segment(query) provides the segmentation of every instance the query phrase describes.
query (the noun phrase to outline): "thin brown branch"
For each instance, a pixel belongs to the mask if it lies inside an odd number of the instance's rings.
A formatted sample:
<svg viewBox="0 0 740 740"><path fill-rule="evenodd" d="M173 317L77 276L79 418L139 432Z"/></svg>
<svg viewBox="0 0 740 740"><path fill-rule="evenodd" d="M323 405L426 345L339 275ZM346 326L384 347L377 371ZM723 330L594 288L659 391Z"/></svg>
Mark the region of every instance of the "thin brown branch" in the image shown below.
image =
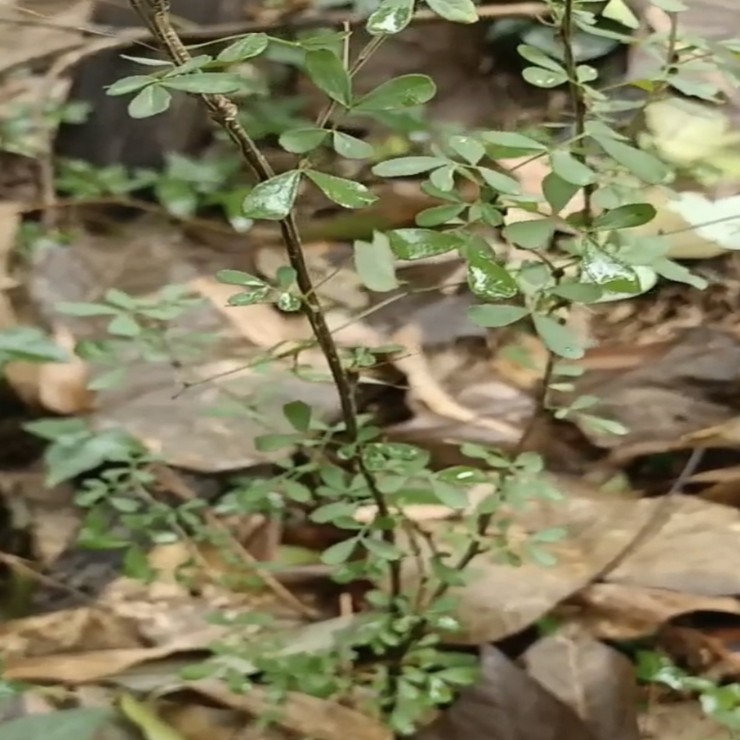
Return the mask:
<svg viewBox="0 0 740 740"><path fill-rule="evenodd" d="M291 212L279 224L289 262L296 274L296 281L302 295L302 312L308 321L329 367L339 398L345 430L351 441L357 443L359 436L354 386L341 361L339 351L324 316L320 300L314 286L306 263L300 236L294 217ZM214 122L222 128L237 147L245 161L251 168L260 182L265 182L275 176L273 169L256 144L238 120L238 107L224 95L204 94L199 96L207 107ZM174 64L181 65L191 59L190 54L172 25L169 15L169 0L130 0L130 4L150 29L159 47ZM387 519L390 513L385 498L378 489L374 479L363 463L361 450L356 449L354 464L365 481L380 518ZM389 566L393 597L398 598L401 588L400 563L392 562ZM387 542L393 542L393 530L384 530L383 535Z"/></svg>

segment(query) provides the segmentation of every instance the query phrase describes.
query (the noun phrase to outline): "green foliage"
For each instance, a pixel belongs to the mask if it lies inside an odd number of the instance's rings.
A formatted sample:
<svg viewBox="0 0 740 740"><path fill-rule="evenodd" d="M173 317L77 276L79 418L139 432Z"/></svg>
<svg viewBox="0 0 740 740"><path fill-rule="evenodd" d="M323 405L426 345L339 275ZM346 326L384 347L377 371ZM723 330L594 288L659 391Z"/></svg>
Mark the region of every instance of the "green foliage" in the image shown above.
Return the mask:
<svg viewBox="0 0 740 740"><path fill-rule="evenodd" d="M93 391L117 386L124 378L127 364L134 361L177 363L200 352L204 343L212 341L211 335L194 333L186 328L170 324L203 302L200 297L193 296L187 286L171 284L161 289L157 295L143 298L134 297L118 289L109 289L100 302L62 302L56 306L59 311L69 316L105 319L108 337L101 340L84 340L75 348L78 355L97 366L111 366L88 385Z"/></svg>
<svg viewBox="0 0 740 740"><path fill-rule="evenodd" d="M69 359L66 353L62 350L41 331L34 327L15 327L0 331L0 367L9 362L16 361L41 363L46 362L63 362Z"/></svg>
<svg viewBox="0 0 740 740"><path fill-rule="evenodd" d="M552 391L571 392L578 368L563 361L581 358L587 348L568 322L571 307L635 296L662 278L698 284L686 269L666 259L666 250L639 229L656 216L644 195L645 184L669 185L675 173L617 120L625 108L597 88L598 71L587 64L595 47L625 40L630 17L604 19L588 0L551 0L552 26L522 33L523 81L540 88L568 88L575 121L567 135L554 139L545 130L530 132L425 130L420 138L420 114L436 93L435 81L423 74L403 74L361 94L353 84L355 72L386 36L404 31L417 7L408 0L381 0L367 18L370 43L353 59L346 32L300 32L291 41L257 32L233 39L214 56L203 53L180 64L140 58L142 73L115 82L107 93L129 97L129 114L137 119L161 114L180 93L206 96L212 112L218 103L235 103L242 109L225 126L244 151L259 155L254 141L272 135L293 159L284 171L262 170L257 182L240 182L236 156L222 162L171 157L162 174L68 163L59 170L58 187L75 198L123 197L149 187L169 214L187 218L207 206L221 206L235 229L246 230L254 220L281 221L289 262L271 279L227 268L216 279L236 288L228 303L235 308L268 302L284 312L300 312L309 320L343 402L342 420L329 424L299 399L282 405L283 426L257 438L257 450L281 455L270 478L237 479L214 513L286 516L298 505L312 523L331 526L341 537L320 555L339 582L371 582L370 612L329 645L301 650L271 639L262 626L215 647L213 658L187 672L189 677L215 676L242 692L258 681L270 685L277 700L293 689L323 697L340 695L359 683L380 699L377 707L396 734L412 734L430 709L450 702L459 688L476 680L475 662L445 647L444 635L459 629L450 589L465 582L467 562L482 554L516 563L524 556L547 568L555 562L548 546L565 535L559 527L532 533L522 553L509 553L497 514L505 507L515 509L534 499L559 500L543 473L544 461L521 441L512 452L465 444L460 451L471 463L439 470L422 447L390 441L368 419L351 413L356 377L404 348L340 348L334 343L293 235L293 216L304 190L315 188L341 208L364 209L377 201L373 186L328 171L331 156L368 161L376 178L418 178L425 193L438 201L416 216L416 226L385 231L354 242L354 265L361 283L372 292L403 290L397 263L453 254L464 262L467 285L477 302L467 316L485 329L515 325L538 336L550 355L539 414L546 411L616 435L626 430L598 414L598 399L583 395L555 408ZM128 573L152 579L143 551L146 542L172 542L184 531L199 540L217 541L203 521L199 501L173 509L151 497L153 459L134 441L117 431L94 431L72 420L41 420L28 428L51 442L45 455L51 484L84 476L77 502L89 510L81 539L91 547L126 547ZM167 286L158 297L142 299L111 289L100 302L62 304L62 312L105 323L106 339L79 344L79 355L111 367L92 383L100 389L120 380L127 358L172 362L199 344L174 323L197 302L183 287ZM428 543L405 512L415 504L443 506L462 517L449 534L452 548L431 548L424 587L410 594L392 585ZM264 90L253 62L260 58L293 68L325 96L326 107L316 122L303 120L299 101L260 100ZM58 360L61 356L39 334L0 334L0 359ZM541 197L523 191L518 178L498 163L509 157L543 158L550 164ZM711 95L668 56L654 79L637 83L652 96L669 88ZM402 143L366 142L341 130L367 117L392 124ZM424 0L428 10L451 22L474 23L479 16L472 0ZM723 718L735 712L732 696L703 688ZM471 504L472 486L487 486L491 493ZM710 59L715 52L694 39L690 45ZM679 9L675 0L659 0L672 13ZM584 204L578 212L565 211L577 198ZM142 536L120 536L119 525ZM295 353L296 374L307 373Z"/></svg>
<svg viewBox="0 0 740 740"><path fill-rule="evenodd" d="M650 651L642 651L637 654L639 678L646 682L667 687L680 694L687 694L697 696L705 715L733 733L740 731L740 683L720 684L710 679L694 676L679 668L663 655Z"/></svg>

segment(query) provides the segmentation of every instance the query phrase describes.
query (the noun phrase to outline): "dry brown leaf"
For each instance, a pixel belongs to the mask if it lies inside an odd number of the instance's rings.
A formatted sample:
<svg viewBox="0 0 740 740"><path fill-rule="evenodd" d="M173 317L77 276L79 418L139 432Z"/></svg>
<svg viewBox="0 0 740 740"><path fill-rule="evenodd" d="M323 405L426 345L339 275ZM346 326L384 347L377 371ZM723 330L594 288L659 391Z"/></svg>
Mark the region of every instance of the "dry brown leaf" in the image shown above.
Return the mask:
<svg viewBox="0 0 740 740"><path fill-rule="evenodd" d="M692 445L706 448L717 447L740 447L740 417L729 419L729 420L721 424L714 425L683 436L683 441L692 443Z"/></svg>
<svg viewBox="0 0 740 740"><path fill-rule="evenodd" d="M6 659L4 675L7 679L32 682L59 683L71 685L90 683L108 678L140 664L169 656L179 652L187 652L206 649L216 637L214 629L206 629L199 633L183 635L169 643L154 647L134 647L102 650L92 649L82 652L73 652L45 655L37 657L19 657Z"/></svg>
<svg viewBox="0 0 740 740"><path fill-rule="evenodd" d="M184 704L175 701L167 702L158 702L158 711L166 721L188 740L258 740L246 734L248 730L245 726L245 720L243 714L235 710L201 705L191 702ZM259 740L273 740L274 736L265 729L264 736Z"/></svg>
<svg viewBox="0 0 740 740"><path fill-rule="evenodd" d="M393 734L378 721L357 711L334 702L290 691L285 701L280 704L280 711L275 718L278 725L302 737L311 737L319 740L391 740ZM247 694L234 694L224 685L216 681L206 680L190 683L190 688L223 705L244 711L253 716L260 717L275 707L267 690L257 686L252 686Z"/></svg>
<svg viewBox="0 0 740 740"><path fill-rule="evenodd" d="M576 595L563 606L563 614L583 625L591 635L605 639L629 640L654 634L663 624L676 617L698 611L709 611L729 614L740 615L740 603L733 597L710 597L661 589L615 583L595 583Z"/></svg>
<svg viewBox="0 0 740 740"><path fill-rule="evenodd" d="M482 650L482 675L474 686L464 689L453 705L431 724L413 736L413 740L597 740L575 712L518 667L494 646L484 646Z"/></svg>
<svg viewBox="0 0 740 740"><path fill-rule="evenodd" d="M392 343L402 345L405 349L404 354L394 360L394 364L406 375L411 397L420 401L432 411L441 416L455 421L477 425L491 430L501 435L501 441L512 441L519 438L521 431L518 427L504 421L481 416L471 409L465 407L452 398L431 373L423 352L419 331L411 325L407 325L392 336Z"/></svg>
<svg viewBox="0 0 740 740"><path fill-rule="evenodd" d="M90 369L87 363L75 354L76 339L66 327L59 325L54 330L52 336L56 343L72 358L66 362L40 364L38 371L38 400L44 409L60 414L67 415L86 413L94 410L96 394L88 388L90 377Z"/></svg>
<svg viewBox="0 0 740 740"><path fill-rule="evenodd" d="M88 20L94 4L92 0L79 0L75 2L58 4L59 11L55 13L56 7L52 7L51 12L36 12L32 7L19 7L28 3L18 4L13 8L3 9L2 14L9 19L23 22L20 26L16 23L0 24L0 50L0 70L7 70L44 56L74 48L82 43L84 39L82 27ZM32 24L34 19L39 21L38 25Z"/></svg>
<svg viewBox="0 0 740 740"><path fill-rule="evenodd" d="M74 493L73 488L64 484L50 488L46 483L46 472L31 470L16 473L4 472L0 479L0 495L5 505L9 508L14 521L18 518L20 524L28 519L34 555L41 564L48 565L57 559L73 542L77 536L82 518L81 509L74 505Z"/></svg>
<svg viewBox="0 0 740 740"><path fill-rule="evenodd" d="M637 716L639 701L634 667L621 653L577 631L573 634L562 633L543 638L525 652L524 661L529 673L553 695L576 712L598 740L640 740Z"/></svg>
<svg viewBox="0 0 740 740"><path fill-rule="evenodd" d="M90 608L81 608L72 610L64 610L42 615L7 621L0 625L0 641L4 658L9 666L17 659L43 660L48 656L54 657L61 654L117 648L134 648L140 645L138 634L135 624L124 618L103 610Z"/></svg>
<svg viewBox="0 0 740 740"><path fill-rule="evenodd" d="M658 533L631 553L608 577L609 582L625 583L708 596L722 596L740 593L740 572L734 565L740 561L740 512L728 507L703 501L689 496L677 496L669 512L669 517Z"/></svg>
<svg viewBox="0 0 740 740"><path fill-rule="evenodd" d="M598 397L600 404L594 408L594 413L620 422L629 431L621 436L597 431L577 419L573 420L594 444L608 449L627 448L654 450L670 449L678 442L683 446L693 446L696 442L686 442L687 435L726 422L736 414L725 399L733 398L737 382L737 368L740 363L740 341L728 332L702 327L684 332L677 340L663 345L660 354L625 372L588 373L576 382L576 395L586 394Z"/></svg>
<svg viewBox="0 0 740 740"><path fill-rule="evenodd" d="M18 229L21 223L22 209L20 204L13 202L0 203L0 330L8 329L17 326L18 320L12 303L4 291L14 284L9 275L9 258L15 244ZM3 371L5 378L21 399L30 404L34 404L38 400L39 386L39 368L37 364L22 362L10 362L4 366Z"/></svg>

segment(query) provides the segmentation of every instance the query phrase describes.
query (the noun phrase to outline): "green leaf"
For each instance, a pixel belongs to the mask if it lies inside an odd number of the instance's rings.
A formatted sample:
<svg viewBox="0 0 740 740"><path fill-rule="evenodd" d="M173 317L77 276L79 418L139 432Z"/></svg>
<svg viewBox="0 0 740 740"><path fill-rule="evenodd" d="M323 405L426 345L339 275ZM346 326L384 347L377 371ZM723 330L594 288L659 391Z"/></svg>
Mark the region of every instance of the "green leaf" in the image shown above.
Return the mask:
<svg viewBox="0 0 740 740"><path fill-rule="evenodd" d="M311 407L302 401L294 401L284 405L283 410L284 416L297 432L307 432L310 427L312 412Z"/></svg>
<svg viewBox="0 0 740 740"><path fill-rule="evenodd" d="M666 258L659 258L651 263L651 268L657 273L668 280L685 283L700 290L705 290L708 286L708 282L703 278L692 273L689 269L682 265Z"/></svg>
<svg viewBox="0 0 740 740"><path fill-rule="evenodd" d="M130 458L135 443L126 433L119 430L106 430L72 437L66 442L64 438L47 448L45 459L49 472L47 479L48 485L54 486L100 466L107 462L118 462Z"/></svg>
<svg viewBox="0 0 740 740"><path fill-rule="evenodd" d="M319 523L329 523L345 517L352 517L356 511L356 506L347 501L336 501L323 505L319 508L314 510L310 516L311 521Z"/></svg>
<svg viewBox="0 0 740 740"><path fill-rule="evenodd" d="M288 265L282 265L277 270L275 277L279 287L285 290L289 288L295 284L297 279L297 271L292 267Z"/></svg>
<svg viewBox="0 0 740 740"><path fill-rule="evenodd" d="M468 506L469 500L467 492L462 488L446 482L442 480L436 480L432 479L430 482L434 494L437 500L443 505L458 510L463 510Z"/></svg>
<svg viewBox="0 0 740 740"><path fill-rule="evenodd" d="M64 362L69 360L69 356L38 328L17 326L0 331L0 363L11 361L42 362Z"/></svg>
<svg viewBox="0 0 740 740"><path fill-rule="evenodd" d="M109 324L107 328L108 332L117 336L130 337L134 337L141 334L142 328L134 318L130 315L121 313L114 317Z"/></svg>
<svg viewBox="0 0 740 740"><path fill-rule="evenodd" d="M298 435L288 434L264 434L255 438L255 446L258 451L263 452L271 452L293 447L299 439Z"/></svg>
<svg viewBox="0 0 740 740"><path fill-rule="evenodd" d="M428 75L408 74L386 81L358 100L352 107L355 112L367 112L390 111L417 106L425 103L432 99L436 93L436 85Z"/></svg>
<svg viewBox="0 0 740 740"><path fill-rule="evenodd" d="M470 164L475 166L485 155L485 148L478 140L470 136L462 135L452 135L448 141L449 145L456 153Z"/></svg>
<svg viewBox="0 0 740 740"><path fill-rule="evenodd" d="M652 205L645 203L633 203L631 204L623 205L603 213L594 220L593 228L599 230L624 229L636 227L648 223L655 218L657 211Z"/></svg>
<svg viewBox="0 0 740 740"><path fill-rule="evenodd" d="M496 328L506 326L514 323L529 315L529 311L526 307L513 305L479 305L471 307L468 311L468 316L472 322L479 326L486 328Z"/></svg>
<svg viewBox="0 0 740 740"><path fill-rule="evenodd" d="M462 242L459 236L453 234L418 228L407 228L394 230L386 233L394 254L400 259L409 260L421 259L445 253L461 247Z"/></svg>
<svg viewBox="0 0 740 740"><path fill-rule="evenodd" d="M550 316L535 313L532 318L535 329L547 348L556 355L569 359L578 359L584 356L584 350L579 344L576 336L571 330L561 324Z"/></svg>
<svg viewBox="0 0 740 740"><path fill-rule="evenodd" d="M305 59L306 70L313 83L332 99L348 108L352 98L350 77L341 60L337 55L327 49L307 51Z"/></svg>
<svg viewBox="0 0 740 740"><path fill-rule="evenodd" d="M281 310L285 312L297 312L301 309L302 305L300 297L293 293L285 291L279 294L275 304Z"/></svg>
<svg viewBox="0 0 740 740"><path fill-rule="evenodd" d="M134 92L140 90L148 85L152 84L154 77L147 75L136 75L117 80L107 88L107 94L111 96L117 96Z"/></svg>
<svg viewBox="0 0 740 740"><path fill-rule="evenodd" d="M43 714L30 715L3 722L0 726L0 740L35 740L40 737L46 740L92 740L108 720L112 718L111 712L105 709L89 708L64 710Z"/></svg>
<svg viewBox="0 0 740 740"><path fill-rule="evenodd" d="M361 539L361 543L369 553L383 560L390 561L398 560L402 555L401 550L394 545L383 540L371 537Z"/></svg>
<svg viewBox="0 0 740 740"><path fill-rule="evenodd" d="M452 165L447 165L433 171L432 171L429 177L429 182L441 192L448 192L453 190L454 186L454 177L457 170L456 166Z"/></svg>
<svg viewBox="0 0 740 740"><path fill-rule="evenodd" d="M476 7L472 0L425 0L430 9L438 15L446 20L458 23L464 23L468 24L477 22L478 16Z"/></svg>
<svg viewBox="0 0 740 740"><path fill-rule="evenodd" d="M263 33L250 33L236 40L225 48L218 54L217 59L223 62L237 62L246 60L259 55L267 48L269 41L269 37Z"/></svg>
<svg viewBox="0 0 740 740"><path fill-rule="evenodd" d="M127 109L130 116L135 119L141 119L153 116L164 112L169 108L171 100L171 95L168 90L157 84L152 84L140 91L130 102Z"/></svg>
<svg viewBox="0 0 740 740"><path fill-rule="evenodd" d="M418 213L415 219L417 225L423 227L431 227L444 224L458 216L465 208L466 204L446 204L427 209Z"/></svg>
<svg viewBox="0 0 740 740"><path fill-rule="evenodd" d="M504 267L495 261L495 257L488 247L473 245L466 250L468 284L472 292L477 296L485 300L496 301L511 298L519 292L515 279Z"/></svg>
<svg viewBox="0 0 740 740"><path fill-rule="evenodd" d="M332 144L335 151L341 156L350 159L367 159L373 157L375 153L374 147L369 143L360 139L342 132L334 131L332 138Z"/></svg>
<svg viewBox="0 0 740 740"><path fill-rule="evenodd" d="M372 243L357 240L354 244L354 258L356 271L364 286L373 292L388 292L398 287L398 282L395 273L395 260L387 236L381 232L374 232Z"/></svg>
<svg viewBox="0 0 740 740"><path fill-rule="evenodd" d="M478 167L477 170L487 185L497 192L509 195L518 195L521 191L521 185L515 178L486 167Z"/></svg>
<svg viewBox="0 0 740 740"><path fill-rule="evenodd" d="M321 190L330 200L345 208L362 208L375 202L378 198L365 186L360 183L313 170L307 170L306 174Z"/></svg>
<svg viewBox="0 0 740 740"><path fill-rule="evenodd" d="M230 296L227 301L227 306L238 307L250 306L256 304L270 302L272 294L272 289L268 286L247 292L240 293Z"/></svg>
<svg viewBox="0 0 740 740"><path fill-rule="evenodd" d="M243 88L245 82L239 75L231 73L202 72L189 74L178 77L169 77L161 79L161 84L169 89L198 94L226 94L236 92Z"/></svg>
<svg viewBox="0 0 740 740"><path fill-rule="evenodd" d="M551 219L541 219L518 222L507 225L503 231L505 238L517 245L526 249L539 249L547 246L553 235L555 228Z"/></svg>
<svg viewBox="0 0 740 740"><path fill-rule="evenodd" d="M356 538L352 538L335 544L326 549L321 555L322 562L329 565L338 565L347 561L352 555L357 544Z"/></svg>
<svg viewBox="0 0 740 740"><path fill-rule="evenodd" d="M117 387L122 383L126 375L126 368L119 367L97 376L87 384L87 388L92 391L106 390Z"/></svg>
<svg viewBox="0 0 740 740"><path fill-rule="evenodd" d="M547 55L541 50L533 46L525 44L520 44L517 48L517 52L526 60L539 67L554 72L560 72L565 73L563 66L558 62Z"/></svg>
<svg viewBox="0 0 740 740"><path fill-rule="evenodd" d="M221 283L245 287L262 288L266 286L265 281L248 273L242 271L230 269L226 269L216 272L216 279Z"/></svg>
<svg viewBox="0 0 740 740"><path fill-rule="evenodd" d="M612 257L602 250L589 243L586 247L582 256L582 267L586 275L595 283L612 292L623 293L638 293L640 289L640 282L634 270L623 263Z"/></svg>
<svg viewBox="0 0 740 740"><path fill-rule="evenodd" d="M244 203L244 212L247 217L255 219L280 220L286 217L292 208L298 191L301 177L301 172L297 170L292 170L276 176L255 186L246 197Z"/></svg>
<svg viewBox="0 0 740 740"><path fill-rule="evenodd" d="M183 63L175 67L168 76L176 77L187 73L201 70L207 64L213 61L212 55L203 54L192 57Z"/></svg>
<svg viewBox="0 0 740 740"><path fill-rule="evenodd" d="M302 154L311 151L321 145L328 135L328 131L326 129L311 127L307 127L283 132L279 138L279 143L286 151L297 154Z"/></svg>
<svg viewBox="0 0 740 740"><path fill-rule="evenodd" d="M509 149L517 149L525 151L538 151L543 152L547 150L546 145L530 137L515 132L499 131L485 131L481 135L485 142L492 145Z"/></svg>
<svg viewBox="0 0 740 740"><path fill-rule="evenodd" d="M384 161L373 166L372 170L373 174L383 177L401 177L410 176L427 172L438 167L445 164L445 160L437 157L423 156L411 156L409 157L401 157Z"/></svg>
<svg viewBox="0 0 740 740"><path fill-rule="evenodd" d="M670 174L670 170L663 162L653 155L608 137L599 136L596 140L599 145L607 154L641 180L651 184L659 184L665 181Z"/></svg>
<svg viewBox="0 0 740 740"><path fill-rule="evenodd" d="M366 30L371 35L388 35L400 32L410 23L414 9L414 0L381 0L380 4L367 20Z"/></svg>
<svg viewBox="0 0 740 740"><path fill-rule="evenodd" d="M553 214L558 214L572 199L576 193L580 190L579 186L564 180L554 173L550 172L543 178L542 185L543 194L551 207Z"/></svg>
<svg viewBox="0 0 740 740"><path fill-rule="evenodd" d="M567 300L587 304L598 301L602 296L602 291L599 286L591 283L573 282L561 284L552 288L550 293L563 298Z"/></svg>
<svg viewBox="0 0 740 740"><path fill-rule="evenodd" d="M522 77L528 82L534 86L547 89L556 87L565 83L568 79L567 75L564 70L556 71L547 70L539 67L527 67L522 72Z"/></svg>
<svg viewBox="0 0 740 740"><path fill-rule="evenodd" d="M562 150L555 150L550 155L552 171L563 180L569 183L580 186L586 186L596 181L598 175L594 171L573 156L570 152Z"/></svg>

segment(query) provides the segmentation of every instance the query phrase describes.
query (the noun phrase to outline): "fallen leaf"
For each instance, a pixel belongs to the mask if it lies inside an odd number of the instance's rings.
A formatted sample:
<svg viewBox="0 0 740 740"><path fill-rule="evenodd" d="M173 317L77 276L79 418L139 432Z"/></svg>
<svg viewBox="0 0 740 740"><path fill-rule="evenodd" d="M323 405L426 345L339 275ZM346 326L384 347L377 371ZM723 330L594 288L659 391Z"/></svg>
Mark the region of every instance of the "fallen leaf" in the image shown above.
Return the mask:
<svg viewBox="0 0 740 740"><path fill-rule="evenodd" d="M574 415L573 421L595 445L613 450L645 444L656 451L668 449L685 436L726 421L735 415L729 403L717 399L732 398L737 366L740 362L740 342L731 333L705 327L684 331L672 342L662 345L658 356L647 357L640 365L626 371L589 372L576 381L575 395L594 395L600 402L588 412L619 422L628 432L623 435L614 435L591 425L584 419ZM692 446L684 441L679 446Z"/></svg>
<svg viewBox="0 0 740 740"><path fill-rule="evenodd" d="M94 410L96 394L87 387L90 380L90 366L74 352L76 341L69 329L60 325L53 331L52 336L59 347L66 351L71 359L66 362L40 364L38 371L38 400L43 408L58 414L69 415L85 413Z"/></svg>
<svg viewBox="0 0 740 740"><path fill-rule="evenodd" d="M705 596L726 596L740 593L740 572L734 565L740 561L740 511L724 506L707 502L688 496L677 496L669 509L669 515L659 532L632 552L607 578L611 582L666 589Z"/></svg>
<svg viewBox="0 0 740 740"><path fill-rule="evenodd" d="M64 654L113 648L133 648L139 645L136 627L131 621L104 610L84 607L6 621L0 625L0 639L2 643L4 659L8 668L16 660L43 660L47 657L53 658L57 654Z"/></svg>
<svg viewBox="0 0 740 740"><path fill-rule="evenodd" d="M574 711L514 664L494 646L484 646L481 651L481 676L474 686L464 689L455 703L430 725L413 736L414 740L597 740Z"/></svg>
<svg viewBox="0 0 740 740"><path fill-rule="evenodd" d="M285 700L280 703L275 720L278 725L300 736L305 736L321 740L390 740L393 734L378 721L357 711L331 701L289 691ZM226 686L216 681L206 680L189 683L189 687L216 702L246 712L255 717L259 717L277 708L268 690L254 684L246 694L235 694Z"/></svg>
<svg viewBox="0 0 740 740"><path fill-rule="evenodd" d="M76 653L63 653L34 657L8 658L5 663L4 676L10 680L76 685L95 682L115 675L137 665L172 655L179 652L188 652L207 648L217 636L212 629L196 634L187 635L168 644L154 647L142 647L102 650L93 649Z"/></svg>
<svg viewBox="0 0 740 740"><path fill-rule="evenodd" d="M459 422L478 425L499 434L502 441L512 441L518 439L522 432L519 428L503 420L484 417L472 409L465 407L447 393L431 372L424 356L420 334L415 327L408 325L393 335L392 342L404 347L403 355L395 359L394 364L406 375L411 398L420 401L433 412L445 418Z"/></svg>
<svg viewBox="0 0 740 740"><path fill-rule="evenodd" d="M640 740L637 716L639 699L634 668L628 659L620 653L580 632L553 635L540 640L527 650L523 657L528 673L552 694L574 710L599 740Z"/></svg>
<svg viewBox="0 0 740 740"><path fill-rule="evenodd" d="M84 27L90 16L94 3L90 0L78 0L78 2L67 3L56 6L43 6L43 16L46 23L22 23L33 17L32 12L25 8L15 7L6 9L7 16L10 20L22 21L20 26L11 22L4 26L0 41L2 52L0 59L0 71L5 71L39 58L41 52L46 56L74 49L84 42Z"/></svg>
<svg viewBox="0 0 740 740"><path fill-rule="evenodd" d="M584 626L588 633L600 638L614 640L630 640L654 634L666 622L680 616L701 611L740 615L740 602L732 597L709 597L663 589L616 583L594 583L564 603L562 609L563 616Z"/></svg>

